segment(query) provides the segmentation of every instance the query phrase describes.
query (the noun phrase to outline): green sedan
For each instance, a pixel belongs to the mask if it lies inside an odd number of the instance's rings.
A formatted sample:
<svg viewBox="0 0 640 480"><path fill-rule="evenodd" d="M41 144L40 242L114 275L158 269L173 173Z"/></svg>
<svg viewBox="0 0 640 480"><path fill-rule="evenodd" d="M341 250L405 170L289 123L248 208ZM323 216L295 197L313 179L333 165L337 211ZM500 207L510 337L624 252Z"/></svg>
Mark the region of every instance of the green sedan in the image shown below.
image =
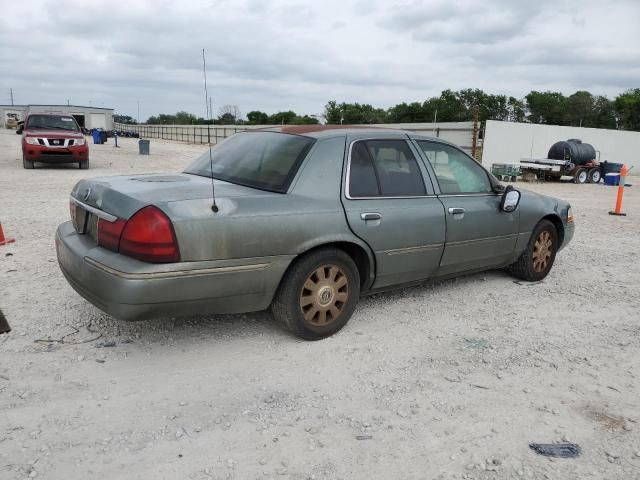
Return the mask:
<svg viewBox="0 0 640 480"><path fill-rule="evenodd" d="M197 158L183 173L102 177L79 181L70 194L71 221L61 224L55 236L59 267L75 290L94 305L117 318L131 320L201 314L251 312L270 308L275 318L301 338L312 340L326 337L340 330L354 313L360 295L490 269L507 268L515 277L534 282L547 277L557 254L574 236L572 208L566 201L504 186L460 148L439 139L397 130L305 126L246 132L234 135Z"/></svg>

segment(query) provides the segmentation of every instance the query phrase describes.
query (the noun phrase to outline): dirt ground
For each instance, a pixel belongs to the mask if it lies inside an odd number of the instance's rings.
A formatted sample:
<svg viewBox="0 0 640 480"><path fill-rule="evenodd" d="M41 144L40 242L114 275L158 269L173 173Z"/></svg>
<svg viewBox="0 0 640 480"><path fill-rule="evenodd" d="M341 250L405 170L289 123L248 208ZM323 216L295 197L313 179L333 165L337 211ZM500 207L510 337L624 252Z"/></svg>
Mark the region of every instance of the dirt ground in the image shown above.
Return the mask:
<svg viewBox="0 0 640 480"><path fill-rule="evenodd" d="M14 245L0 247L0 306L14 330L0 337L0 478L5 479L374 479L640 479L640 182L624 194L627 217L609 217L616 190L602 185L524 184L518 186L571 200L578 228L573 242L558 257L550 275L540 284L519 283L503 272L491 272L365 298L343 332L315 344L297 340L275 325L267 313L131 323L117 322L74 293L58 269L54 246L54 229L68 218L68 195L75 182L84 176L182 170L204 147L151 140L151 156L138 156L136 139L121 139L120 145L91 145L92 169L51 167L23 170L20 159L18 135L0 129L0 218L6 234L17 238ZM579 459L552 459L534 454L528 444L573 441L583 448Z"/></svg>

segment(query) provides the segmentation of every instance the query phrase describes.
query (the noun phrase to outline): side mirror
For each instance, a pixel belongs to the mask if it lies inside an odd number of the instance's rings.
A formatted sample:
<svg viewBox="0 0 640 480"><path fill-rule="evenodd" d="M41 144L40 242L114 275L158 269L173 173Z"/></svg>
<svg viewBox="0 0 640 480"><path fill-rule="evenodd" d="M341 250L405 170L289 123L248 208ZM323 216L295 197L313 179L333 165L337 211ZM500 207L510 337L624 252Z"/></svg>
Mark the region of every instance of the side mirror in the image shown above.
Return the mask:
<svg viewBox="0 0 640 480"><path fill-rule="evenodd" d="M507 212L511 212L515 211L519 203L521 197L521 193L512 187L514 186L508 185L505 189L500 206L501 211Z"/></svg>

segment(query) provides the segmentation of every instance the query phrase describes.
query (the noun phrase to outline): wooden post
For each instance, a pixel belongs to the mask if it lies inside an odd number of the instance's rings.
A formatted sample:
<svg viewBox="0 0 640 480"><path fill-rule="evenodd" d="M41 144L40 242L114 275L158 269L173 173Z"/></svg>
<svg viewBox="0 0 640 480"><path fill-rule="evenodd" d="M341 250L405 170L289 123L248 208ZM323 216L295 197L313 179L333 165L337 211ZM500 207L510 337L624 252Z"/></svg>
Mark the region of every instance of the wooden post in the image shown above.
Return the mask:
<svg viewBox="0 0 640 480"><path fill-rule="evenodd" d="M478 117L479 111L477 103L473 108L473 129L472 136L473 134L472 143L472 157L477 160L476 153L477 147L478 125Z"/></svg>

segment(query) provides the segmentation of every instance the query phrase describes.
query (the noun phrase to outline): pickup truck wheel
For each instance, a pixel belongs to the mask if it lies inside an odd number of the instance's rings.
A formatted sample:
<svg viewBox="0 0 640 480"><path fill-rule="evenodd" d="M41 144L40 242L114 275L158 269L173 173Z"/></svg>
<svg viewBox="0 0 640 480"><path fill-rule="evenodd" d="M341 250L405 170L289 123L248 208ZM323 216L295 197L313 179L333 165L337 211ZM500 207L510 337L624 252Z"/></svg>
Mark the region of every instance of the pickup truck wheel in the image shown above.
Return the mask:
<svg viewBox="0 0 640 480"><path fill-rule="evenodd" d="M34 167L34 162L32 161L27 160L25 156L23 154L23 168L26 169L33 169Z"/></svg>
<svg viewBox="0 0 640 480"><path fill-rule="evenodd" d="M542 220L536 227L533 232L526 249L522 254L517 261L508 267L510 273L519 278L528 281L539 281L546 277L553 265L558 248L558 234L555 225L547 220Z"/></svg>
<svg viewBox="0 0 640 480"><path fill-rule="evenodd" d="M89 159L87 159L87 160L79 162L79 168L82 169L89 169Z"/></svg>
<svg viewBox="0 0 640 480"><path fill-rule="evenodd" d="M360 280L357 268L351 257L341 250L333 248L324 248L312 252L299 258L285 274L271 307L274 318L299 337L306 340L317 340L328 337L341 329L351 317L359 299L360 291Z"/></svg>

